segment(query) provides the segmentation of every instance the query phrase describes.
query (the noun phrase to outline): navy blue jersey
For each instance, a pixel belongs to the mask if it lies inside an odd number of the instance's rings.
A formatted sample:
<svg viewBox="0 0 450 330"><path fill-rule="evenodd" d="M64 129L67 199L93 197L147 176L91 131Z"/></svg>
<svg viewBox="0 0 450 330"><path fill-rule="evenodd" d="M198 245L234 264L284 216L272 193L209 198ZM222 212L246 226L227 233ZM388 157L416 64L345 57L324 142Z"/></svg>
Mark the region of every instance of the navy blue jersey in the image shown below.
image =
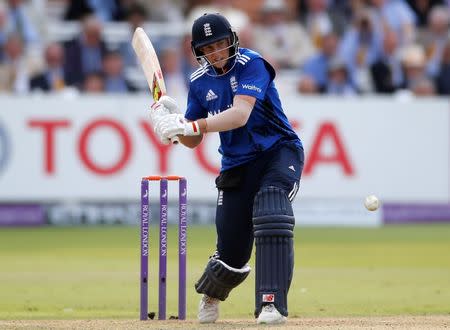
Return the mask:
<svg viewBox="0 0 450 330"><path fill-rule="evenodd" d="M300 140L292 128L282 108L278 93L273 82L275 71L257 52L244 48L240 48L233 68L225 74L220 76L209 74L208 69L201 68L192 74L189 91L187 108L185 116L188 120L195 120L217 114L230 108L233 104L234 95L248 95L256 98L256 102L248 121L243 127L228 131L219 133L221 144L218 151L222 154L222 171L246 163L255 158L262 152L278 144L290 142L302 146Z"/></svg>

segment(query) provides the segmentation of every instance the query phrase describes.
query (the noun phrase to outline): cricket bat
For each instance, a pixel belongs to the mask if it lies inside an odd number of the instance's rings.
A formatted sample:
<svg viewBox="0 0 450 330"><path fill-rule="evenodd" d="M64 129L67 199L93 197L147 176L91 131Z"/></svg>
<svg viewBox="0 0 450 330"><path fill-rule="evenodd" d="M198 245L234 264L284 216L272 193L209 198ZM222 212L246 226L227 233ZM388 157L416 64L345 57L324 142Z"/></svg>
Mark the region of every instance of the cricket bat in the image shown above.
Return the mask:
<svg viewBox="0 0 450 330"><path fill-rule="evenodd" d="M157 55L153 46L145 31L141 27L137 27L132 38L132 46L143 70L151 93L154 101L158 101L161 97L166 94L166 88L163 75ZM175 137L170 140L175 144L179 142L178 137Z"/></svg>

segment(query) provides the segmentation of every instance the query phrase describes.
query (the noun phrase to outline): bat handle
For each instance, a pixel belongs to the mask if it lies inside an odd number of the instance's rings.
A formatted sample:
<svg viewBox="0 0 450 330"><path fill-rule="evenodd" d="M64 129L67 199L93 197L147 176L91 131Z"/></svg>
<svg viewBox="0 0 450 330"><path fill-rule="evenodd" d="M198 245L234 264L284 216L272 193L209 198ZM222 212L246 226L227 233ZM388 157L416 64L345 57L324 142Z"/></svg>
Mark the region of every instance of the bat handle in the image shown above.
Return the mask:
<svg viewBox="0 0 450 330"><path fill-rule="evenodd" d="M179 143L179 139L178 136L175 136L172 138L171 139L172 144L178 144Z"/></svg>

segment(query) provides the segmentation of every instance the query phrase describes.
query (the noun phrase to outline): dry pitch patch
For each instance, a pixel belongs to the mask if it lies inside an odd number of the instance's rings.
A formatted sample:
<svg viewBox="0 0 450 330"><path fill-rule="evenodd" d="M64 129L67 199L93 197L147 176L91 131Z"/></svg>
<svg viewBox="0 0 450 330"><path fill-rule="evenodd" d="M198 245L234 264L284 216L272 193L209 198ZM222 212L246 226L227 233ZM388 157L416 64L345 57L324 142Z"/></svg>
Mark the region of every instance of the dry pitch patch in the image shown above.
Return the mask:
<svg viewBox="0 0 450 330"><path fill-rule="evenodd" d="M184 330L203 329L227 330L236 329L336 329L450 329L450 316L388 316L386 317L350 317L328 318L300 318L290 319L286 324L279 326L256 325L253 320L223 320L214 324L202 325L193 320L183 321L150 321L144 322L136 320L20 320L0 321L0 329L115 329L186 329Z"/></svg>

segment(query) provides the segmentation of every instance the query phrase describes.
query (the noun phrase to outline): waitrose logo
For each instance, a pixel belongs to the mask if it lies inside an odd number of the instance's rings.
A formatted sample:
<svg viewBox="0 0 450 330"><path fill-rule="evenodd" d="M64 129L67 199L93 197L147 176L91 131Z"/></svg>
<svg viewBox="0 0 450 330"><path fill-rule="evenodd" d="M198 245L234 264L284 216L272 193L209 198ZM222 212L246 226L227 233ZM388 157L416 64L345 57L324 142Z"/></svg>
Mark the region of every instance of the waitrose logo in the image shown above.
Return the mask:
<svg viewBox="0 0 450 330"><path fill-rule="evenodd" d="M262 89L254 85L242 84L242 87L245 89L256 91L259 93L261 93L262 90L260 90Z"/></svg>

